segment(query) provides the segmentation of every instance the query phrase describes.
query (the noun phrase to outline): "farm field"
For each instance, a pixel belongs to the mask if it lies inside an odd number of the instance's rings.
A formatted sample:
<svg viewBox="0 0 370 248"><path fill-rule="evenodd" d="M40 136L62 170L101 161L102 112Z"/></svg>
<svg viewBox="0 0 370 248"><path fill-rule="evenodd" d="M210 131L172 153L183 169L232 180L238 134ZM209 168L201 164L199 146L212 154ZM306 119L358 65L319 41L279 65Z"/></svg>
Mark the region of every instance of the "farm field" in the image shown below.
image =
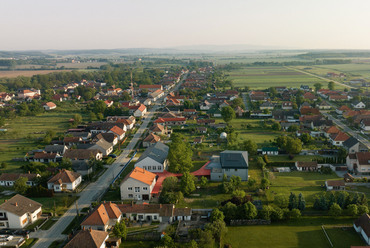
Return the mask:
<svg viewBox="0 0 370 248"><path fill-rule="evenodd" d="M5 77L10 78L14 78L20 76L30 77L34 75L41 75L48 74L56 72L63 72L72 71L70 70L22 70L8 71L4 71L0 70L0 78L4 78Z"/></svg>
<svg viewBox="0 0 370 248"><path fill-rule="evenodd" d="M352 245L356 245L360 246L365 244L351 226L353 222L352 218L345 217L333 219L333 218L320 216L322 217L303 217L297 220L293 220L282 223L276 223L269 225L250 226L228 227L228 232L225 238L225 242L237 248L248 247L252 248L257 247L294 248L292 247L309 248L313 247L317 248L321 248L331 247L320 226L324 224L330 239L333 243L334 248L347 248ZM333 225L345 225L349 227L344 229L340 228L334 228Z"/></svg>
<svg viewBox="0 0 370 248"><path fill-rule="evenodd" d="M71 108L69 112L60 112L56 111L46 112L37 116L18 117L12 120L11 123L7 123L4 128L9 130L5 133L0 134L0 162L6 162L9 166L5 169L1 169L0 172L6 172L17 171L21 165L26 162L18 162L10 161L14 158L22 158L29 151L35 149L42 148L45 146L38 143L36 139L40 139L45 136L45 132L49 130L54 130L57 135L64 133L69 126L68 120L73 117L74 111L78 110Z"/></svg>
<svg viewBox="0 0 370 248"><path fill-rule="evenodd" d="M235 87L243 87L248 86L252 89L265 89L274 86L299 87L303 84L308 85L312 87L316 82L325 83L325 81L315 77L296 71L287 68L282 66L277 66L275 67L246 67L242 69L232 70L226 73L229 75L229 79L233 80Z"/></svg>

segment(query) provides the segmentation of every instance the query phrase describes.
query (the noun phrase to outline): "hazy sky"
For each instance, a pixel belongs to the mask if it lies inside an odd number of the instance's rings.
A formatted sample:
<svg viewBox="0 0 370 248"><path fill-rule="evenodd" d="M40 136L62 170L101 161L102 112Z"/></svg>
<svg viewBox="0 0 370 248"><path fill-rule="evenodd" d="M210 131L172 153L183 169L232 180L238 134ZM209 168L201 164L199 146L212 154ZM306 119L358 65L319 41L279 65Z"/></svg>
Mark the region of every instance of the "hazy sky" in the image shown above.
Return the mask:
<svg viewBox="0 0 370 248"><path fill-rule="evenodd" d="M53 0L0 0L0 50L49 49L95 49L157 47L169 47L195 45L222 45L245 44L286 48L297 48L370 49L370 0L223 0L189 0L185 1L173 0Z"/></svg>

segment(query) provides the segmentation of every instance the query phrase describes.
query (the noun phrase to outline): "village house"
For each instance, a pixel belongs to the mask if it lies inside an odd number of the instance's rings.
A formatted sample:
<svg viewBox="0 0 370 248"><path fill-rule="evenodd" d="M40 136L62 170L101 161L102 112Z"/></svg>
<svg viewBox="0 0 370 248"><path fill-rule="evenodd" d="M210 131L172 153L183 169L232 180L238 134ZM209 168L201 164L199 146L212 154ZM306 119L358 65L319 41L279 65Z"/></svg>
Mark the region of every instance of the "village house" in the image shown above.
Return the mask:
<svg viewBox="0 0 370 248"><path fill-rule="evenodd" d="M351 137L345 133L341 131L340 131L337 133L331 134L329 138L331 143L333 144L331 145L339 146L343 146L343 142L344 142Z"/></svg>
<svg viewBox="0 0 370 248"><path fill-rule="evenodd" d="M197 132L199 133L206 134L207 132L207 128L205 127L197 127Z"/></svg>
<svg viewBox="0 0 370 248"><path fill-rule="evenodd" d="M161 117L154 121L154 123L163 124L169 126L182 125L186 124L186 118L184 117L167 118L163 118Z"/></svg>
<svg viewBox="0 0 370 248"><path fill-rule="evenodd" d="M155 134L154 133L150 133L143 141L143 143L142 143L144 148L147 148L155 144L161 140L161 138Z"/></svg>
<svg viewBox="0 0 370 248"><path fill-rule="evenodd" d="M4 92L0 92L0 102L7 102L13 99L14 98L14 94Z"/></svg>
<svg viewBox="0 0 370 248"><path fill-rule="evenodd" d="M161 223L171 223L178 220L183 221L183 220L187 221L191 220L192 210L191 208L176 208L174 204L117 204L123 214L131 221L157 221Z"/></svg>
<svg viewBox="0 0 370 248"><path fill-rule="evenodd" d="M96 135L93 139L94 142L96 142L101 139L106 141L106 142L110 143L114 146L118 143L118 139L116 135L112 132L107 132L109 133L100 133Z"/></svg>
<svg viewBox="0 0 370 248"><path fill-rule="evenodd" d="M358 109L364 109L366 106L363 102L359 101L355 101L351 104L353 108Z"/></svg>
<svg viewBox="0 0 370 248"><path fill-rule="evenodd" d="M348 168L348 170L353 171L356 173L366 175L370 174L370 152L358 152L354 153L349 153L346 159L346 164Z"/></svg>
<svg viewBox="0 0 370 248"><path fill-rule="evenodd" d="M120 210L117 205L117 204L110 202L103 202L90 213L81 224L82 228L95 230L106 231L110 230L116 223L116 222L120 222L122 218L122 214Z"/></svg>
<svg viewBox="0 0 370 248"><path fill-rule="evenodd" d="M101 139L99 140L93 144L88 144L84 147L87 147L89 149L100 150L98 151L102 152L103 156L107 156L111 153L113 152L113 144L108 142L103 139ZM81 146L83 145L79 146L77 147L83 147Z"/></svg>
<svg viewBox="0 0 370 248"><path fill-rule="evenodd" d="M64 158L69 159L71 160L72 164L72 168L78 173L84 176L85 175L92 173L93 169L90 165L88 161L94 160L101 161L103 156L103 153L97 149L70 149L65 152Z"/></svg>
<svg viewBox="0 0 370 248"><path fill-rule="evenodd" d="M156 101L162 97L164 96L164 92L162 90L158 89L154 91L155 92L150 93L150 96L152 101Z"/></svg>
<svg viewBox="0 0 370 248"><path fill-rule="evenodd" d="M139 90L141 91L146 90L150 92L156 92L154 91L159 90L163 91L163 89L162 85L139 85Z"/></svg>
<svg viewBox="0 0 370 248"><path fill-rule="evenodd" d="M116 136L119 141L122 140L125 136L125 130L124 130L121 128L115 125L116 126L114 126L106 133L112 133ZM115 145L114 143L113 145Z"/></svg>
<svg viewBox="0 0 370 248"><path fill-rule="evenodd" d="M334 191L341 190L345 190L345 182L342 180L328 180L324 182L326 183L325 184L327 191L331 191L336 190Z"/></svg>
<svg viewBox="0 0 370 248"><path fill-rule="evenodd" d="M351 136L351 137L344 142L343 143L343 147L346 149L348 153L354 153L363 151L367 151L367 149L365 145L364 145L355 138Z"/></svg>
<svg viewBox="0 0 370 248"><path fill-rule="evenodd" d="M46 111L54 109L57 107L55 103L51 102L48 102L44 104L43 107Z"/></svg>
<svg viewBox="0 0 370 248"><path fill-rule="evenodd" d="M317 101L317 97L312 93L310 92L306 92L303 96L304 99L313 101Z"/></svg>
<svg viewBox="0 0 370 248"><path fill-rule="evenodd" d="M241 117L242 117L245 111L239 106L238 106L234 109L236 116Z"/></svg>
<svg viewBox="0 0 370 248"><path fill-rule="evenodd" d="M277 155L279 154L278 147L263 147L262 150L262 154L265 155Z"/></svg>
<svg viewBox="0 0 370 248"><path fill-rule="evenodd" d="M285 110L292 110L293 108L293 103L290 101L286 101L282 103L282 109Z"/></svg>
<svg viewBox="0 0 370 248"><path fill-rule="evenodd" d="M206 100L200 104L200 110L206 110L204 111L211 109L211 107L214 105L212 104Z"/></svg>
<svg viewBox="0 0 370 248"><path fill-rule="evenodd" d="M157 142L155 145L151 146L145 150L136 162L135 167L139 167L151 172L157 173L158 172L162 172L167 168L168 164L167 155L168 157L169 147L165 145L161 142Z"/></svg>
<svg viewBox="0 0 370 248"><path fill-rule="evenodd" d="M21 195L17 194L10 199L5 201L4 203L0 205L0 229L4 228L21 229L32 223L36 222L40 217L42 213L42 204L39 203Z"/></svg>
<svg viewBox="0 0 370 248"><path fill-rule="evenodd" d="M68 147L69 147L79 144L82 140L82 138L80 137L64 137L63 142L64 145Z"/></svg>
<svg viewBox="0 0 370 248"><path fill-rule="evenodd" d="M330 95L329 97L329 101L344 101L348 100L348 96L344 95L341 95L337 94L335 95Z"/></svg>
<svg viewBox="0 0 370 248"><path fill-rule="evenodd" d="M167 129L167 127L157 123L155 123L149 130L150 133L153 133L157 135L165 135L171 133L171 131Z"/></svg>
<svg viewBox="0 0 370 248"><path fill-rule="evenodd" d="M298 171L317 171L322 167L318 165L317 161L307 162L297 162L299 161L295 162L295 166Z"/></svg>
<svg viewBox="0 0 370 248"><path fill-rule="evenodd" d="M47 145L46 147L45 145L44 151L47 153L56 153L62 155L63 155L68 148L66 147L68 146L62 145Z"/></svg>
<svg viewBox="0 0 370 248"><path fill-rule="evenodd" d="M207 165L207 169L211 169L211 180L216 181L222 181L225 174L229 178L234 175L235 176L240 176L243 181L248 180L248 151L231 151L227 150L220 153L220 156L214 156L211 158L211 162Z"/></svg>
<svg viewBox="0 0 370 248"><path fill-rule="evenodd" d="M44 163L55 162L59 161L62 157L60 154L56 153L47 153L43 151L41 152L35 152L33 156L29 157L28 160L34 162L39 162Z"/></svg>
<svg viewBox="0 0 370 248"><path fill-rule="evenodd" d="M153 173L145 170L139 167L135 167L123 180L120 186L121 200L139 200L137 201L145 200L147 201L151 199L151 193L156 183L157 176Z"/></svg>
<svg viewBox="0 0 370 248"><path fill-rule="evenodd" d="M129 106L130 113L132 113L134 117L142 117L147 113L147 109L145 105L144 104L140 104L140 105L133 106Z"/></svg>
<svg viewBox="0 0 370 248"><path fill-rule="evenodd" d="M325 101L322 101L322 102L318 104L319 109L322 110L328 110L332 108L332 106Z"/></svg>
<svg viewBox="0 0 370 248"><path fill-rule="evenodd" d="M360 124L361 129L363 129L365 131L370 131L370 119L365 119L361 121Z"/></svg>
<svg viewBox="0 0 370 248"><path fill-rule="evenodd" d="M349 106L343 105L341 107L336 109L336 113L340 115L342 115L344 112L349 111L352 109L348 107Z"/></svg>
<svg viewBox="0 0 370 248"><path fill-rule="evenodd" d="M53 190L55 192L74 191L80 184L82 180L81 174L64 169L60 171L47 182L48 188L49 189Z"/></svg>
<svg viewBox="0 0 370 248"><path fill-rule="evenodd" d="M324 136L328 138L330 137L330 135L339 133L340 131L340 129L336 126L333 126L329 127L325 129L324 130Z"/></svg>
<svg viewBox="0 0 370 248"><path fill-rule="evenodd" d="M355 230L360 234L365 241L367 245L370 245L370 218L369 214L366 213L364 214L356 220L355 221L353 225Z"/></svg>
<svg viewBox="0 0 370 248"><path fill-rule="evenodd" d="M106 104L106 108L107 106L108 108L112 106L114 102L114 101L109 100L105 100L104 103Z"/></svg>
<svg viewBox="0 0 370 248"><path fill-rule="evenodd" d="M2 173L0 176L0 186L9 187L13 187L16 181L20 178L27 178L27 180L26 184L29 186L36 186L37 184L37 178L41 177L40 176L39 174L34 174L28 173L23 174L19 173Z"/></svg>
<svg viewBox="0 0 370 248"><path fill-rule="evenodd" d="M218 118L222 117L221 110L218 108L211 108L211 109L207 111L207 114L213 117Z"/></svg>
<svg viewBox="0 0 370 248"><path fill-rule="evenodd" d="M195 137L193 141L194 146L196 144L201 144L203 142L204 136L197 136L199 137Z"/></svg>
<svg viewBox="0 0 370 248"><path fill-rule="evenodd" d="M274 109L274 104L268 101L265 101L267 102L263 102L260 106L259 109L262 110L266 110L264 109L270 110Z"/></svg>
<svg viewBox="0 0 370 248"><path fill-rule="evenodd" d="M17 93L17 97L21 99L32 98L37 96L38 95L40 96L41 95L41 91L40 90L32 89L19 89Z"/></svg>
<svg viewBox="0 0 370 248"><path fill-rule="evenodd" d="M107 247L106 243L108 243L109 237L109 233L104 231L100 231L89 229L85 229L83 228L82 230L78 231L76 235L63 247L66 248L79 248L83 247L96 248L105 248Z"/></svg>

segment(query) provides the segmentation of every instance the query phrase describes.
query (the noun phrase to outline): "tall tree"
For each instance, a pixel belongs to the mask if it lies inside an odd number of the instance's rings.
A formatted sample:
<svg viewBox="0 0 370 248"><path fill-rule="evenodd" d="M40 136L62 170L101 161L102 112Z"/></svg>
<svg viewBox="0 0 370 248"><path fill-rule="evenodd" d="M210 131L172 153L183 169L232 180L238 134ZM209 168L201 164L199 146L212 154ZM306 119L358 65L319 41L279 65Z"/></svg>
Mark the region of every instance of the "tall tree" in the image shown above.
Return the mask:
<svg viewBox="0 0 370 248"><path fill-rule="evenodd" d="M305 210L306 204L304 197L303 196L301 192L298 197L298 209L301 211Z"/></svg>
<svg viewBox="0 0 370 248"><path fill-rule="evenodd" d="M120 237L121 238L126 239L127 235L127 230L126 225L124 220L123 220L119 222L117 221L113 228L113 233L116 237Z"/></svg>
<svg viewBox="0 0 370 248"><path fill-rule="evenodd" d="M187 171L186 170L183 174L183 175L181 178L181 189L184 194L185 195L189 195L196 189L195 184L195 176L191 174Z"/></svg>
<svg viewBox="0 0 370 248"><path fill-rule="evenodd" d="M233 119L234 119L236 115L235 112L231 106L227 106L222 108L221 113L223 120L228 123L229 122Z"/></svg>
<svg viewBox="0 0 370 248"><path fill-rule="evenodd" d="M18 178L15 182L14 187L15 191L19 193L20 194L25 194L27 190L30 186L27 185L27 183L28 179L25 177L22 177Z"/></svg>
<svg viewBox="0 0 370 248"><path fill-rule="evenodd" d="M334 90L335 86L335 83L332 81L331 80L328 84L328 89L333 90Z"/></svg>
<svg viewBox="0 0 370 248"><path fill-rule="evenodd" d="M315 90L316 92L322 88L322 84L320 83L316 83L314 84Z"/></svg>
<svg viewBox="0 0 370 248"><path fill-rule="evenodd" d="M193 152L189 144L190 143L184 142L183 136L176 136L175 134L175 136L172 140L169 151L168 157L170 166L169 165L169 170L172 172L183 172L191 169L192 165L193 167L192 158Z"/></svg>

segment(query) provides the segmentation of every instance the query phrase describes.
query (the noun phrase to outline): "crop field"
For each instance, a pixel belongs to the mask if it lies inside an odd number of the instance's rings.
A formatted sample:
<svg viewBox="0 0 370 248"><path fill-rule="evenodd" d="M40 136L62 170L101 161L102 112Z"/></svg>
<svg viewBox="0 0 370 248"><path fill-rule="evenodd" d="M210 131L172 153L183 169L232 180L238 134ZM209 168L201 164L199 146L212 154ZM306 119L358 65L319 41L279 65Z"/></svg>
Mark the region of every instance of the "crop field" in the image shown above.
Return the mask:
<svg viewBox="0 0 370 248"><path fill-rule="evenodd" d="M361 77L370 78L370 63L368 64L348 64L328 65L323 65L319 67L322 68L327 69L328 72L332 70L334 70L345 73L345 74L349 74L349 76L354 77Z"/></svg>
<svg viewBox="0 0 370 248"><path fill-rule="evenodd" d="M336 218L322 217L303 217L297 220L293 220L282 223L274 223L270 225L245 226L235 227L228 227L228 232L225 238L225 242L231 244L233 248L250 247L250 248L259 247L273 247L277 248L282 247L286 248L301 247L303 248L308 247L322 248L331 247L321 227L324 224L329 237L332 242L334 248L347 248L353 245L361 246L365 244L360 237L351 226L353 219L346 217ZM333 227L339 225L344 225L348 227L341 228Z"/></svg>
<svg viewBox="0 0 370 248"><path fill-rule="evenodd" d="M5 77L10 78L14 78L20 76L30 77L34 75L40 75L52 73L57 72L61 72L72 71L70 70L22 70L8 71L4 71L0 70L0 78L4 78Z"/></svg>
<svg viewBox="0 0 370 248"><path fill-rule="evenodd" d="M264 89L275 86L298 87L303 84L308 85L312 87L316 82L324 83L324 81L318 78L296 71L280 66L274 67L246 67L242 69L233 70L228 72L229 77L233 82L235 87L243 87L248 86L252 89Z"/></svg>

